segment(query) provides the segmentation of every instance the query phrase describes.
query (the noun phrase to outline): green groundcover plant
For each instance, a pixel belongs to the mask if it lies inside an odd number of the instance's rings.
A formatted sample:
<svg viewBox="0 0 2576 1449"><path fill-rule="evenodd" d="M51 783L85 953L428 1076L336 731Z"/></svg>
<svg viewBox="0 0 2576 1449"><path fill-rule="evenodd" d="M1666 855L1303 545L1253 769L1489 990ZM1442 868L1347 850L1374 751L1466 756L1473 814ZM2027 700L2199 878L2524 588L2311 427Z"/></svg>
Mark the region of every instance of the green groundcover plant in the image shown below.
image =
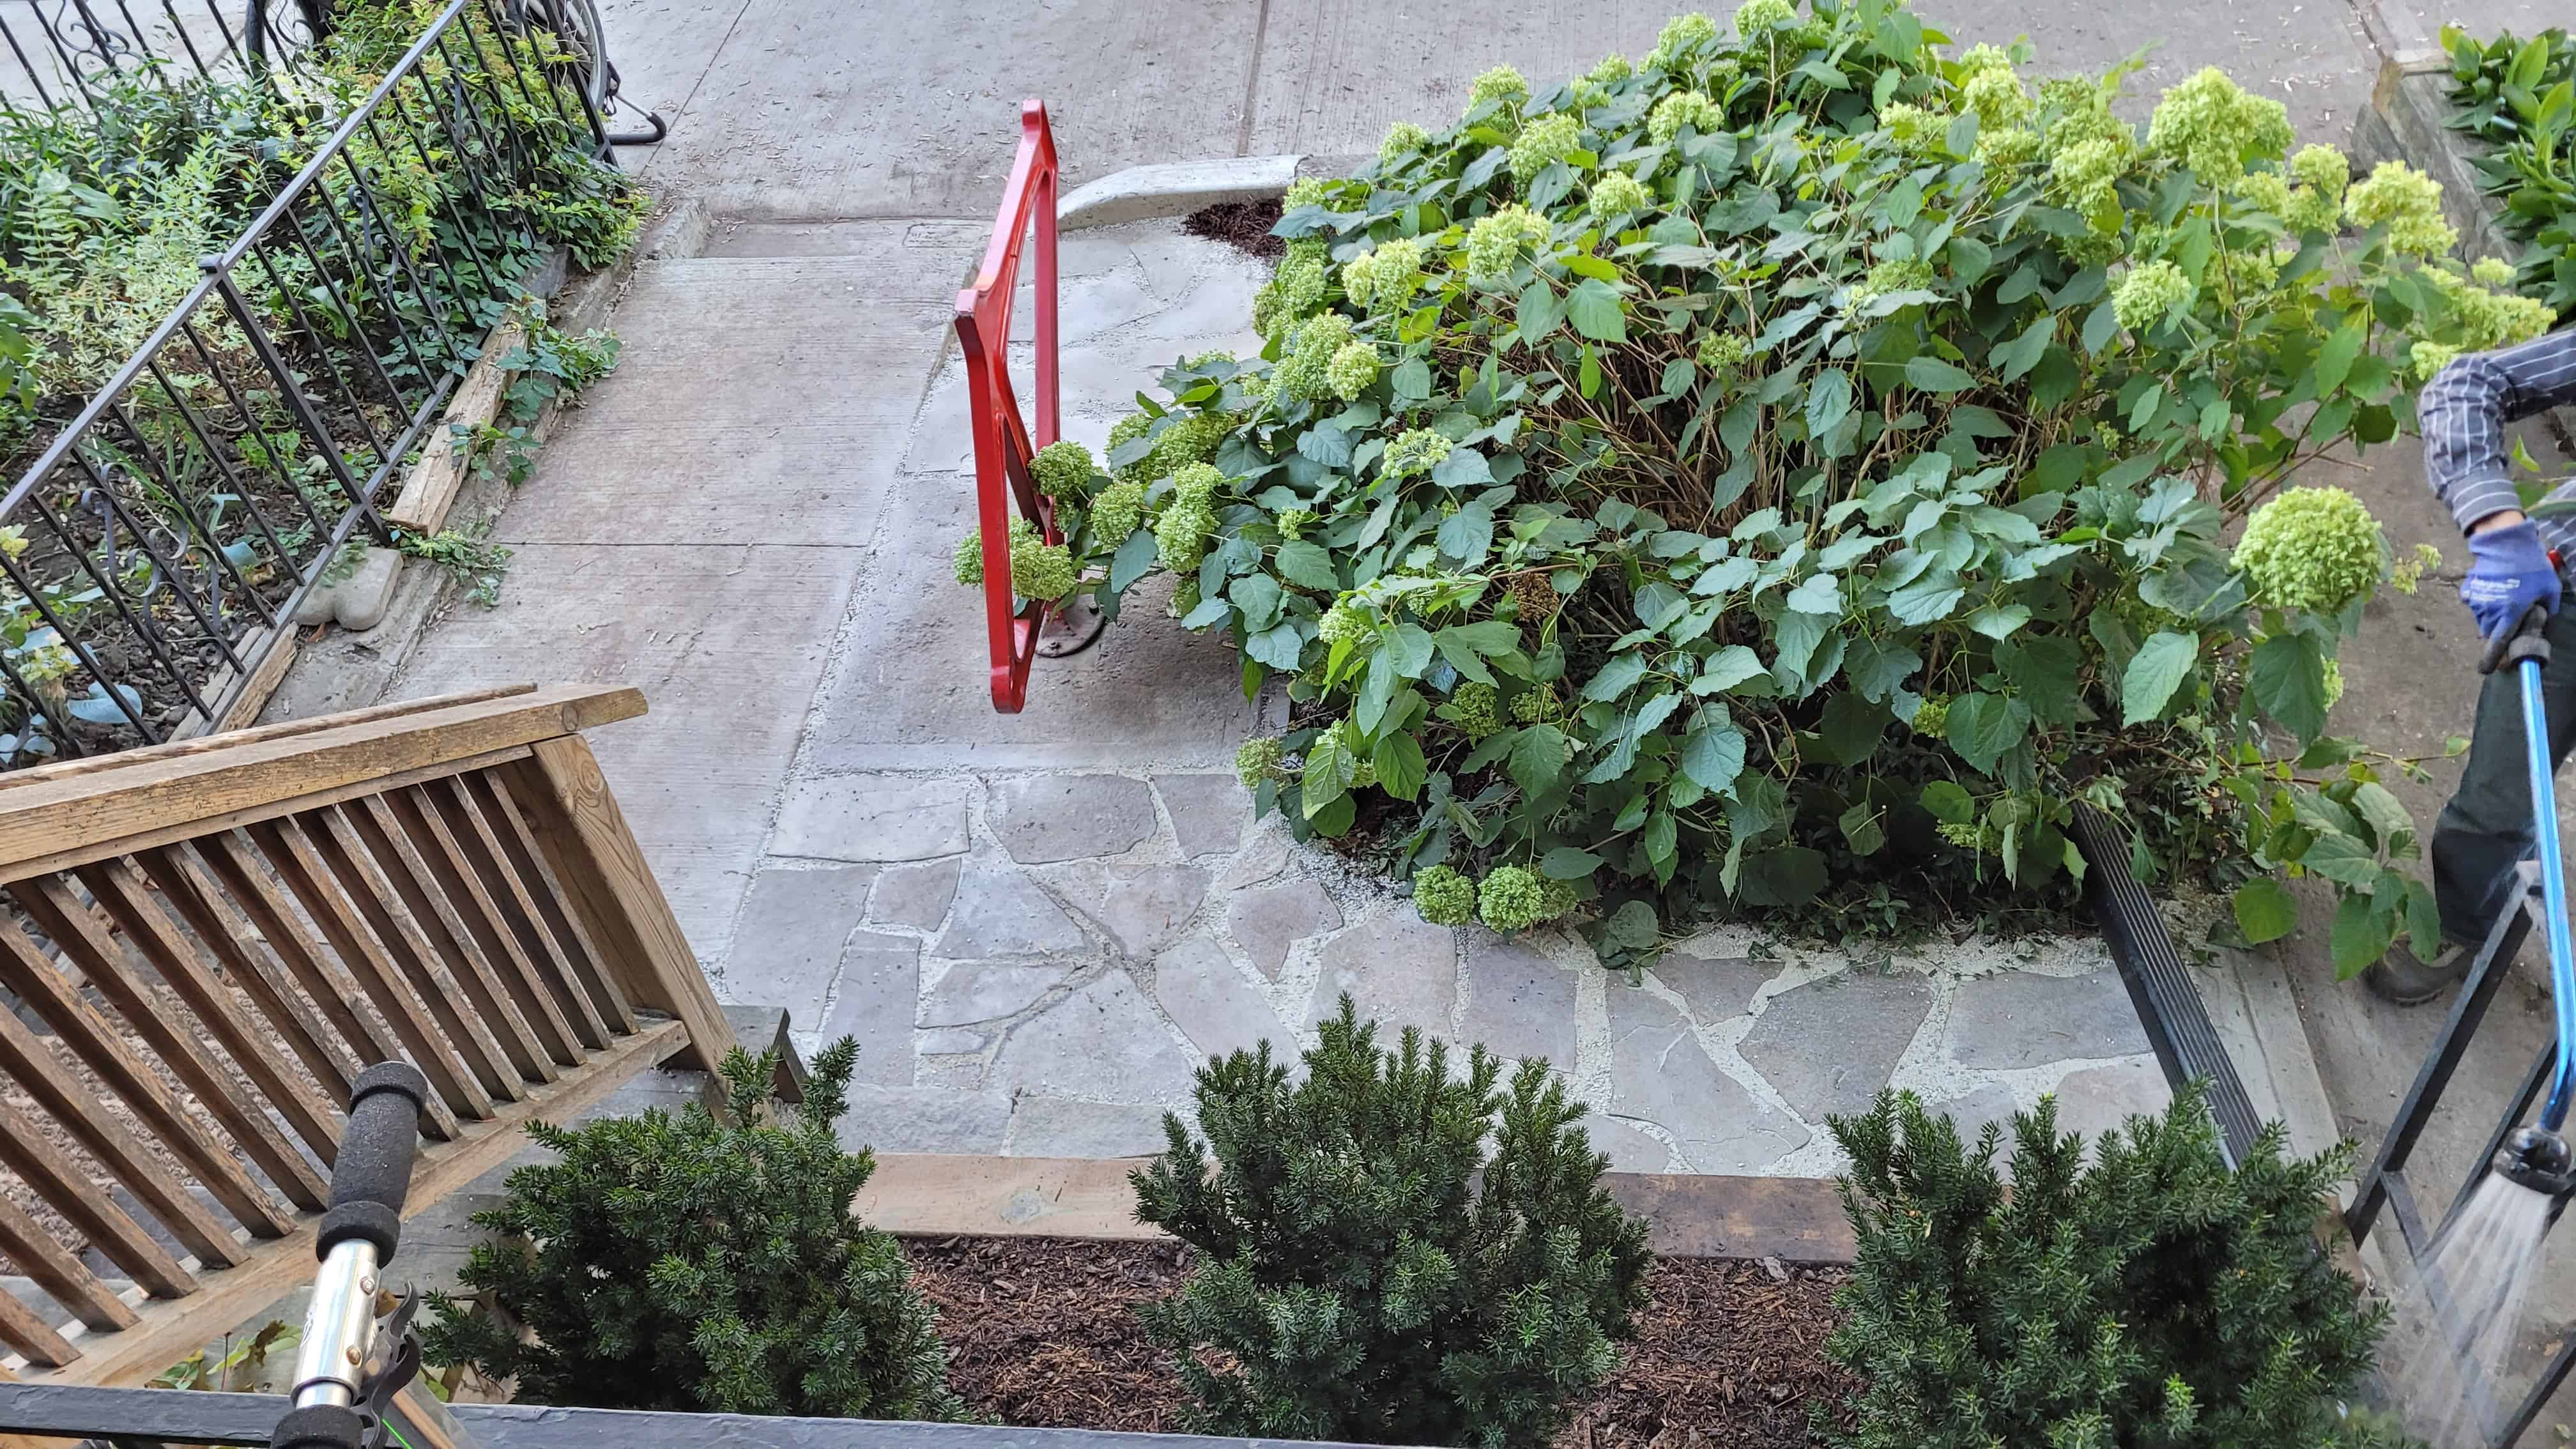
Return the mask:
<svg viewBox="0 0 2576 1449"><path fill-rule="evenodd" d="M449 1295L431 1295L437 1319L422 1334L427 1358L496 1380L515 1379L519 1396L532 1403L642 1410L945 1420L965 1417L945 1381L947 1354L896 1239L860 1224L849 1205L874 1169L871 1153L843 1151L833 1125L844 1112L858 1047L846 1037L816 1056L801 1102L775 1102L776 1056L733 1051L721 1066L730 1105L723 1117L692 1101L676 1116L660 1109L571 1128L531 1123L530 1136L559 1160L513 1171L503 1203L472 1218L497 1236L475 1246L459 1279L492 1309L482 1312Z"/></svg>
<svg viewBox="0 0 2576 1449"><path fill-rule="evenodd" d="M1845 1318L1828 1343L1829 1356L1861 1377L1852 1432L1827 1437L1849 1449L1984 1449L1994 1447L2221 1449L2398 1444L2403 1437L2343 1410L2334 1398L2368 1373L2389 1316L2326 1258L2313 1228L2350 1166L2348 1150L2293 1160L2275 1123L2232 1171L2196 1084L2160 1116L2138 1116L2093 1143L2058 1133L2053 1099L2013 1120L2009 1188L1997 1159L2005 1134L1991 1123L1967 1146L1948 1117L1927 1113L1912 1094L1883 1093L1872 1113L1830 1121L1852 1167L1839 1186L1859 1244L1853 1279L1836 1297Z"/></svg>
<svg viewBox="0 0 2576 1449"><path fill-rule="evenodd" d="M1524 1061L1504 1085L1501 1063L1478 1044L1455 1076L1444 1044L1406 1028L1396 1049L1382 1049L1345 994L1294 1085L1266 1042L1203 1067L1194 1091L1204 1145L1167 1114L1168 1153L1133 1175L1139 1220L1160 1226L1197 1250L1198 1264L1175 1296L1141 1310L1147 1331L1169 1350L1203 1433L1495 1448L1543 1444L1616 1362L1616 1341L1630 1337L1650 1260L1642 1221L1630 1218L1600 1183L1608 1160L1592 1149L1579 1121L1586 1112L1543 1061Z"/></svg>
<svg viewBox="0 0 2576 1449"><path fill-rule="evenodd" d="M2352 497L2284 484L2320 454L2389 443L2411 424L2414 388L2452 354L2532 335L2552 314L2456 264L2434 183L2393 163L2355 182L2341 153L2295 143L2283 110L2209 69L2168 91L2143 129L2113 116L2121 71L2029 85L2024 46L1962 51L1890 0L1750 0L1727 31L1700 14L1673 20L1652 54L1541 88L1498 68L1445 131L1399 124L1356 176L1298 184L1277 227L1289 251L1255 308L1263 355L1185 359L1111 436L1105 460L1062 442L1039 457L1040 480L1070 512L1064 540L1022 539L1036 598L1087 586L1106 604L1169 570L1182 625L1234 638L1247 691L1285 675L1298 728L1239 759L1257 801L1303 833L1342 835L1364 820L1429 917L1515 929L1586 907L1610 960L1653 949L1661 923L1709 907L1853 927L2062 902L2085 866L2066 833L2079 804L2112 816L2132 842L2129 870L2231 886L2244 935L2269 940L2296 922L2277 873L2320 875L2341 892L2332 948L2347 972L2436 929L2429 892L2402 871L2417 832L2377 775L2404 767L2328 733L2341 649L2381 585L2410 589L2428 559L2397 556Z"/></svg>
<svg viewBox="0 0 2576 1449"><path fill-rule="evenodd" d="M2486 190L2502 202L2501 224L2506 234L2529 245L2518 270L2522 289L2563 312L2576 307L2576 43L2564 29L2550 29L2523 41L2508 32L2482 43L2455 26L2444 26L2440 38L2452 61L2451 99L2458 108L2448 124L2477 138L2487 153L2476 163Z"/></svg>

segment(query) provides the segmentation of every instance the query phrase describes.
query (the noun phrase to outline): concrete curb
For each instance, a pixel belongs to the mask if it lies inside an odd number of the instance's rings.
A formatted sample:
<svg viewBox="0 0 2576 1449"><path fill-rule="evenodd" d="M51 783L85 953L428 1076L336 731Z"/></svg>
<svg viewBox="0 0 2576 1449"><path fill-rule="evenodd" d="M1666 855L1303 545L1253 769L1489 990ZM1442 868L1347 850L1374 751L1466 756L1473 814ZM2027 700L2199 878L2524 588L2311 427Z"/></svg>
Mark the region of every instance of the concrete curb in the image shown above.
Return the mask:
<svg viewBox="0 0 2576 1449"><path fill-rule="evenodd" d="M878 1153L876 1171L851 1206L867 1225L901 1236L1035 1236L1103 1240L1148 1240L1164 1236L1159 1229L1137 1222L1127 1174L1152 1159L1093 1159ZM1665 1256L1761 1259L1817 1264L1849 1264L1857 1254L1855 1240L1833 1182L1827 1179L1609 1172L1602 1179L1614 1198L1649 1224L1649 1247Z"/></svg>
<svg viewBox="0 0 2576 1449"><path fill-rule="evenodd" d="M1281 195L1298 176L1301 157L1290 154L1140 165L1092 181L1059 198L1056 226L1062 231L1185 215L1212 204L1259 200Z"/></svg>

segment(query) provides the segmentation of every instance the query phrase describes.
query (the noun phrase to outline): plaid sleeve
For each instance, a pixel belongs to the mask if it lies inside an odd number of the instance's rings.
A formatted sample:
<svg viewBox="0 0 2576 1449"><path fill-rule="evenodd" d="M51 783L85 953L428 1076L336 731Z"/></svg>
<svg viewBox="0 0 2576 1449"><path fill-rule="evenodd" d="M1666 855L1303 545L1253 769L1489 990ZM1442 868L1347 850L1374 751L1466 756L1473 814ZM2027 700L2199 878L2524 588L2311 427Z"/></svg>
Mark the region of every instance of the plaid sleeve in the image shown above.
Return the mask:
<svg viewBox="0 0 2576 1449"><path fill-rule="evenodd" d="M2418 401L2430 486L2450 509L2464 533L2481 518L2522 505L2510 478L2510 442L2505 426L2553 406L2576 404L2576 330L2558 332L2512 348L2460 356L2448 364L2425 386Z"/></svg>

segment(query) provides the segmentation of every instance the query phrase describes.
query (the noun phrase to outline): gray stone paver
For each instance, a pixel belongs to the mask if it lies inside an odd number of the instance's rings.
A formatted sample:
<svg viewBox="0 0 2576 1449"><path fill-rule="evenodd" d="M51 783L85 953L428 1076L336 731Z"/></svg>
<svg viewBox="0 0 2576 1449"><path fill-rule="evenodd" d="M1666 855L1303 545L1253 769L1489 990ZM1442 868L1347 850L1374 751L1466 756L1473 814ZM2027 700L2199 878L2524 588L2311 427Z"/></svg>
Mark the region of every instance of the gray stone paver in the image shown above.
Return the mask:
<svg viewBox="0 0 2576 1449"><path fill-rule="evenodd" d="M1115 775L1087 774L1064 776L1023 776L1000 782L992 790L993 831L1013 860L1026 864L1118 855L1137 844L1157 829L1152 792L1145 782Z"/></svg>
<svg viewBox="0 0 2576 1449"><path fill-rule="evenodd" d="M1189 937L1155 962L1155 998L1163 1010L1203 1054L1222 1057L1238 1050L1253 1050L1264 1038L1274 1043L1274 1053L1288 1044L1290 1034L1269 1003L1242 977L1220 945L1204 934Z"/></svg>
<svg viewBox="0 0 2576 1449"><path fill-rule="evenodd" d="M1002 1047L996 1065L1012 1084L1067 1096L1118 1102L1178 1102L1185 1096L1197 1062L1181 1050L1146 997L1125 973L1111 970L1018 1024Z"/></svg>
<svg viewBox="0 0 2576 1449"><path fill-rule="evenodd" d="M1292 947L1299 941L1340 926L1344 921L1339 909L1316 881L1300 879L1279 884L1243 890L1232 896L1226 908L1226 928L1265 976L1276 981Z"/></svg>
<svg viewBox="0 0 2576 1449"><path fill-rule="evenodd" d="M1094 1102L1034 1093L1020 1093L1015 1102L1005 1151L1012 1156L1098 1158L1141 1156L1162 1152L1167 1141L1163 1125L1164 1108L1150 1104Z"/></svg>
<svg viewBox="0 0 2576 1449"><path fill-rule="evenodd" d="M1980 1068L2024 1068L2067 1059L2126 1057L2151 1049L2127 990L2115 970L2105 969L2077 977L2053 977L2024 972L2000 973L1963 983L1953 1001L1949 1019L1950 1055L1962 1065Z"/></svg>
<svg viewBox="0 0 2576 1449"><path fill-rule="evenodd" d="M922 1028L970 1026L1007 1020L1035 1003L1046 991L1062 983L1068 969L1062 965L975 961L954 963L919 999L917 1023Z"/></svg>
<svg viewBox="0 0 2576 1449"><path fill-rule="evenodd" d="M876 776L838 776L801 783L792 789L782 807L773 854L851 861L912 861L959 853L967 847L967 791L961 782L909 780Z"/></svg>
<svg viewBox="0 0 2576 1449"><path fill-rule="evenodd" d="M945 920L956 891L963 862L960 857L889 867L878 876L867 917L872 922L927 931L936 930Z"/></svg>
<svg viewBox="0 0 2576 1449"><path fill-rule="evenodd" d="M843 946L830 1009L823 1016L822 1035L828 1039L855 1037L860 1048L856 1076L861 1081L905 1085L914 1081L914 1043L902 1010L919 996L919 945L911 939L861 930L853 934Z"/></svg>
<svg viewBox="0 0 2576 1449"><path fill-rule="evenodd" d="M1204 867L1181 865L1103 865L1085 862L1065 883L1079 888L1073 900L1107 933L1120 952L1131 958L1149 957L1179 935L1207 895L1209 873Z"/></svg>
<svg viewBox="0 0 2576 1449"><path fill-rule="evenodd" d="M786 1007L793 1022L817 1023L840 965L842 949L863 917L868 890L875 873L871 866L815 870L771 869L759 874L748 893L741 928L749 934L722 972L721 989L730 1000Z"/></svg>
<svg viewBox="0 0 2576 1449"><path fill-rule="evenodd" d="M852 1085L849 1112L838 1124L838 1135L847 1148L869 1147L880 1153L998 1153L1003 1151L1012 1111L1011 1094L996 1090L964 1091L943 1087Z"/></svg>
<svg viewBox="0 0 2576 1449"><path fill-rule="evenodd" d="M1252 819L1250 796L1233 775L1212 773L1156 775L1152 781L1172 822L1181 855L1188 857L1234 852L1241 844L1243 832Z"/></svg>
<svg viewBox="0 0 2576 1449"><path fill-rule="evenodd" d="M1922 976L1852 971L1813 981L1772 998L1741 1045L1741 1052L1807 1121L1821 1126L1826 1116L1868 1110L1931 1009L1934 991Z"/></svg>
<svg viewBox="0 0 2576 1449"><path fill-rule="evenodd" d="M1562 1069L1574 1066L1577 1031L1575 977L1525 940L1505 940L1483 931L1470 932L1464 957L1468 999L1459 1035L1463 1041L1482 1043L1498 1055L1517 1060L1542 1058Z"/></svg>
<svg viewBox="0 0 2576 1449"><path fill-rule="evenodd" d="M2069 1074L2057 1084L2059 1133L2078 1132L2091 1139L2104 1131L2123 1126L2130 1116L2158 1111L2168 1104L2171 1094L2161 1070L2152 1058L2143 1057L2121 1062L2086 1066Z"/></svg>
<svg viewBox="0 0 2576 1449"><path fill-rule="evenodd" d="M1609 1015L1616 1093L1609 1107L1613 1113L1657 1122L1674 1134L1691 1171L1710 1173L1752 1173L1803 1145L1810 1134L1800 1123L1759 1103L1743 1085L1724 1073L1708 1055L1678 1011L1643 990L1614 986L1609 993Z"/></svg>
<svg viewBox="0 0 2576 1449"><path fill-rule="evenodd" d="M1456 937L1452 929L1426 924L1402 904L1330 941L1321 949L1322 970L1309 1003L1307 1018L1310 1023L1338 1015L1340 995L1350 993L1361 1019L1377 1018L1388 1046L1403 1027L1416 1027L1433 1034L1447 1034L1456 987Z"/></svg>
<svg viewBox="0 0 2576 1449"><path fill-rule="evenodd" d="M1032 878L999 866L979 865L962 873L948 924L933 946L934 955L952 959L1047 955L1080 952L1089 942L1078 923Z"/></svg>
<svg viewBox="0 0 2576 1449"><path fill-rule="evenodd" d="M1656 978L1682 996L1694 1020L1705 1027L1745 1013L1759 989L1777 973L1778 964L1741 957L1702 955L1685 947L1672 950L1656 961L1652 969Z"/></svg>

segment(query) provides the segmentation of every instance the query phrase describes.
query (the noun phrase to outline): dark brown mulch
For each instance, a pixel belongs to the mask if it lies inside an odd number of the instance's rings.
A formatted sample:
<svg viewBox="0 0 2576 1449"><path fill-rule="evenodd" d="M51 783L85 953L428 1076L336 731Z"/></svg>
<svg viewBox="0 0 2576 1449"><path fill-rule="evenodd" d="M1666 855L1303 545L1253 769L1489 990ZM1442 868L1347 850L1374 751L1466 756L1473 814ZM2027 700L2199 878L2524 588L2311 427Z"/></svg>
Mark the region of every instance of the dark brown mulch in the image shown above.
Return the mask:
<svg viewBox="0 0 2576 1449"><path fill-rule="evenodd" d="M1134 1321L1135 1306L1174 1291L1186 1270L1187 1250L1176 1244L1045 1239L952 1238L906 1242L919 1285L941 1312L941 1333L952 1349L951 1383L973 1408L1008 1424L1177 1433L1185 1402L1162 1357ZM1757 1262L1665 1258L1649 1278L1651 1300L1615 1374L1558 1439L1558 1449L1679 1449L1703 1443L1733 1449L1788 1449L1809 1444L1809 1404L1842 1399L1854 1383L1823 1360L1823 1343L1836 1321L1829 1296L1845 1275L1838 1270L1789 1268L1785 1282Z"/></svg>
<svg viewBox="0 0 2576 1449"><path fill-rule="evenodd" d="M1284 253L1285 240L1270 233L1282 214L1280 202L1276 199L1257 201L1218 203L1193 212L1182 223L1186 233L1227 243L1256 257L1275 258Z"/></svg>

